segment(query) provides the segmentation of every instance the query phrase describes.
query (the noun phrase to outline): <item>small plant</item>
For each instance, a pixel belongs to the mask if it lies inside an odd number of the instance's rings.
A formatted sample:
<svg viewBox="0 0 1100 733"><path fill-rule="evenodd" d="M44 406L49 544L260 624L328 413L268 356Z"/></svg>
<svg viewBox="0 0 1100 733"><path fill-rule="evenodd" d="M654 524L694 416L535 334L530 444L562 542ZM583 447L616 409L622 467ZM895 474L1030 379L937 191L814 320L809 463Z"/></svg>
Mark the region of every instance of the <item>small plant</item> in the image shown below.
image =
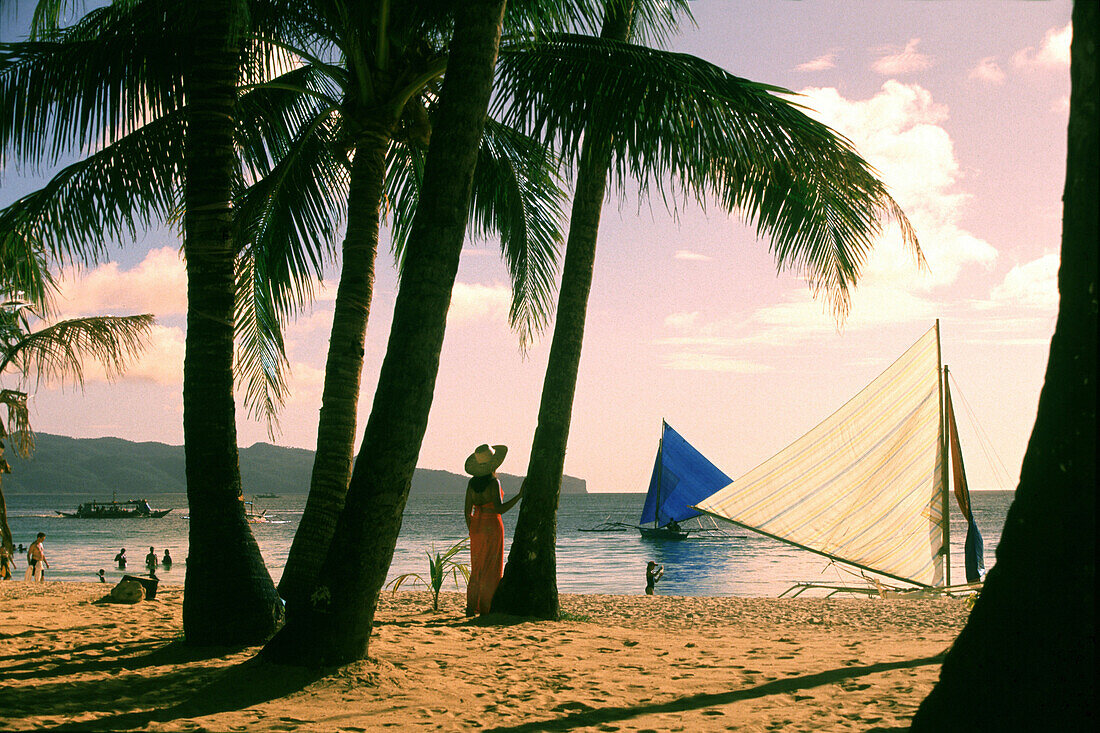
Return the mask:
<svg viewBox="0 0 1100 733"><path fill-rule="evenodd" d="M451 576L458 588L458 574L461 573L465 582L469 581L470 570L467 566L454 560L454 556L466 547L467 539L462 539L442 553L438 553L434 551L427 553L429 561L429 576L427 580L420 573L405 573L395 578L386 585L395 593L403 583L410 580L421 583L432 591L433 603L433 611L438 611L438 601L439 593L447 576Z"/></svg>

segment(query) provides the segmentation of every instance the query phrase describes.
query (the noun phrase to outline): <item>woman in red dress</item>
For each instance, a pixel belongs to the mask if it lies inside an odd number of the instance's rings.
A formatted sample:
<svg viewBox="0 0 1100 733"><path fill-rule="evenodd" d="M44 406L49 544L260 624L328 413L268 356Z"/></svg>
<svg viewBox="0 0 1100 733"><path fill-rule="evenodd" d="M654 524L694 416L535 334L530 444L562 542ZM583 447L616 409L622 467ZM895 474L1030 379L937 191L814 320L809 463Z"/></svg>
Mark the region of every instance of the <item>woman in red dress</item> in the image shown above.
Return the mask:
<svg viewBox="0 0 1100 733"><path fill-rule="evenodd" d="M465 461L465 471L471 475L466 492L464 514L470 537L471 570L467 591L466 616L489 613L493 596L503 574L503 524L501 516L518 502L523 492L522 486L517 495L505 502L496 470L504 460L508 449L502 445L490 446L483 443Z"/></svg>

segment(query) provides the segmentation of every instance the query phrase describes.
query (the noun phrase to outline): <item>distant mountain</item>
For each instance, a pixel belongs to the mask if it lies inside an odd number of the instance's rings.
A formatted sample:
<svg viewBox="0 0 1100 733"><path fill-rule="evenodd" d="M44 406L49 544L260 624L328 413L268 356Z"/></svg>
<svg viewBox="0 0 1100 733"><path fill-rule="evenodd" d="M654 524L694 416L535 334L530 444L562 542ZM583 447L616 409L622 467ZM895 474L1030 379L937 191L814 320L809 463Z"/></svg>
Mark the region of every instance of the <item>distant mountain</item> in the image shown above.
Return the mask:
<svg viewBox="0 0 1100 733"><path fill-rule="evenodd" d="M186 491L184 448L155 442L134 442L116 438L79 439L37 432L37 448L30 459L21 459L10 449L5 453L13 472L3 477L5 490L50 491L83 493L90 499L105 499L116 491L120 497L139 496L147 493ZM306 449L278 447L264 442L239 450L244 493L304 494L308 491L314 452ZM417 468L412 483L412 491L418 494L463 494L469 476L438 470ZM584 479L564 476L562 494L587 494ZM518 490L522 478L513 475L500 474L505 493L510 494Z"/></svg>

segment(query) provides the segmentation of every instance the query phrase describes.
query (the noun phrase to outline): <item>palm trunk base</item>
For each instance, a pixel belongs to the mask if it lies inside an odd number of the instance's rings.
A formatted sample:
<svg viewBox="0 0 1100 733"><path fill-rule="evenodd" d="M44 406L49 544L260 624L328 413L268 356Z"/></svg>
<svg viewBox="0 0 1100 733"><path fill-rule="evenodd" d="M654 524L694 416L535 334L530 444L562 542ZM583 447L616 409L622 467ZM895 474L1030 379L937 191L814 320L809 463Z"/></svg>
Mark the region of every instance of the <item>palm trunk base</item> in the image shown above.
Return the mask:
<svg viewBox="0 0 1100 733"><path fill-rule="evenodd" d="M1095 670L1093 578L1057 577L1034 562L1031 567L1012 567L1000 562L990 570L984 589L967 624L945 659L938 684L920 706L911 731L982 730L1084 730L1083 723L1091 718L1096 704L1093 676ZM1030 576L1032 582L1020 582Z"/></svg>
<svg viewBox="0 0 1100 733"><path fill-rule="evenodd" d="M557 621L560 616L560 609L556 578L556 512L561 481L560 472L556 481L540 481L533 472L527 479L519 516L503 577L492 600L492 612Z"/></svg>
<svg viewBox="0 0 1100 733"><path fill-rule="evenodd" d="M244 527L211 542L197 544L192 537L187 563L183 609L183 624L186 644L198 646L254 645L262 643L274 634L283 617L283 607L259 550L242 516L240 522ZM232 546L224 541L225 536L243 537L243 544Z"/></svg>
<svg viewBox="0 0 1100 733"><path fill-rule="evenodd" d="M340 614L317 611L313 609L298 609L292 613L288 613L288 621L265 646L260 654L262 658L272 663L309 668L331 668L358 661L367 657L369 646L369 624L366 634L362 633L363 625L350 618L341 618Z"/></svg>

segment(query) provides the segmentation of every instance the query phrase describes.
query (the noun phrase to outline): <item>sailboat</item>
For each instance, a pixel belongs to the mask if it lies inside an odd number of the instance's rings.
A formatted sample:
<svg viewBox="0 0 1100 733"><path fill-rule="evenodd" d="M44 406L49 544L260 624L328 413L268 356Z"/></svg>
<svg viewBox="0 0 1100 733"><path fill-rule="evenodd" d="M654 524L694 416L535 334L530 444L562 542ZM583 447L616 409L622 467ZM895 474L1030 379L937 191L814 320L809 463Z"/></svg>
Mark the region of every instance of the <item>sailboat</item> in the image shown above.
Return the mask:
<svg viewBox="0 0 1100 733"><path fill-rule="evenodd" d="M866 571L907 584L910 589L950 590L951 583L948 487L949 459L952 465L954 494L968 526L965 548L966 583L980 584L984 570L982 540L972 513L945 366L941 369L939 321L875 380L824 421L770 459L694 504L698 511ZM813 586L837 588L823 584L800 583L800 591Z"/></svg>
<svg viewBox="0 0 1100 733"><path fill-rule="evenodd" d="M679 523L702 514L692 505L730 483L731 479L716 467L666 422L662 420L662 435L660 439L649 486L638 527L643 538L681 540L688 538L689 530L681 527Z"/></svg>

